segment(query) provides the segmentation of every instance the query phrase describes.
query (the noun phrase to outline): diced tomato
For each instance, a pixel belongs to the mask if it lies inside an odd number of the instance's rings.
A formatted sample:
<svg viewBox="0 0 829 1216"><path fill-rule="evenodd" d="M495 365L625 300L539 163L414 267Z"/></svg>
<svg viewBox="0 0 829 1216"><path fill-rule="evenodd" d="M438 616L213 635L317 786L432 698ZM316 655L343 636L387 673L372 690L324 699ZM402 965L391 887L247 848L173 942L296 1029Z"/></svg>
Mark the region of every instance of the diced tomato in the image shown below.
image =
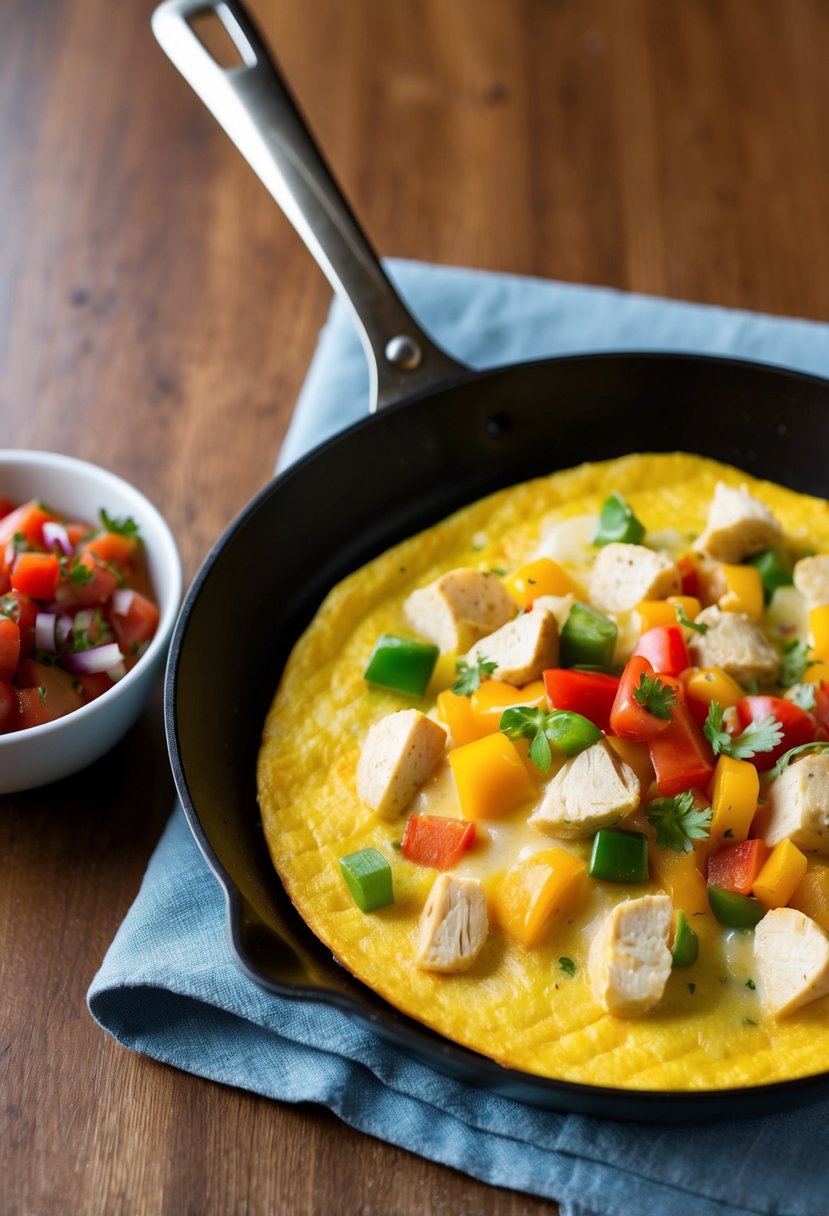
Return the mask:
<svg viewBox="0 0 829 1216"><path fill-rule="evenodd" d="M656 673L677 676L689 666L688 652L681 629L677 626L656 626L646 631L640 636L633 653L647 658Z"/></svg>
<svg viewBox="0 0 829 1216"><path fill-rule="evenodd" d="M43 548L43 537L42 528L44 523L55 519L55 516L34 499L6 514L0 521L0 560L3 559L6 547L16 534L22 534L27 545L36 549Z"/></svg>
<svg viewBox="0 0 829 1216"><path fill-rule="evenodd" d="M16 728L19 714L19 704L15 690L9 682L0 679L0 733L6 733Z"/></svg>
<svg viewBox="0 0 829 1216"><path fill-rule="evenodd" d="M817 725L817 737L825 740L829 739L829 690L825 682L815 687L815 704L812 713Z"/></svg>
<svg viewBox="0 0 829 1216"><path fill-rule="evenodd" d="M585 672L569 669L554 668L543 671L545 688L551 708L576 712L587 718L606 733L610 733L610 713L619 685L618 677L598 672Z"/></svg>
<svg viewBox="0 0 829 1216"><path fill-rule="evenodd" d="M20 640L20 658L24 659L33 651L35 643L35 629L38 606L30 597L18 591L12 590L0 599L0 613L8 617L18 625Z"/></svg>
<svg viewBox="0 0 829 1216"><path fill-rule="evenodd" d="M81 707L83 699L72 676L61 668L29 659L18 670L18 695L35 692L39 705L35 705L35 699L29 696L21 699L22 726L37 725L45 721L52 721Z"/></svg>
<svg viewBox="0 0 829 1216"><path fill-rule="evenodd" d="M8 572L4 569L0 569L0 596L4 596L10 590L11 584L10 578Z"/></svg>
<svg viewBox="0 0 829 1216"><path fill-rule="evenodd" d="M77 522L70 522L65 524L65 526L68 538L72 546L76 549L81 545L84 540L90 536L91 529L88 524Z"/></svg>
<svg viewBox="0 0 829 1216"><path fill-rule="evenodd" d="M105 672L89 674L81 674L74 677L75 682L83 690L82 694L84 703L90 702L113 687L113 679Z"/></svg>
<svg viewBox="0 0 829 1216"><path fill-rule="evenodd" d="M50 720L46 706L45 698L37 688L26 687L17 689L16 696L18 704L17 729L26 729L46 723Z"/></svg>
<svg viewBox="0 0 829 1216"><path fill-rule="evenodd" d="M133 592L128 611L123 615L117 612L110 605L109 620L124 654L130 654L135 647L151 639L154 635L158 625L160 615L158 607L151 600L137 592Z"/></svg>
<svg viewBox="0 0 829 1216"><path fill-rule="evenodd" d="M761 772L769 770L786 750L815 740L818 725L811 714L792 702L782 698L768 695L754 695L742 698L737 704L738 717L743 728L771 714L780 724L783 729L783 737L781 743L769 752L758 753L749 760Z"/></svg>
<svg viewBox="0 0 829 1216"><path fill-rule="evenodd" d="M670 719L657 716L640 704L636 697L636 691L640 689L643 677L653 680L655 676L654 669L648 659L643 656L635 655L628 662L621 677L610 715L610 726L613 733L621 738L637 741L649 741L665 731L670 724Z"/></svg>
<svg viewBox="0 0 829 1216"><path fill-rule="evenodd" d="M673 797L692 787L705 788L713 774L715 764L713 754L707 741L683 704L676 704L673 708L671 721L666 729L650 741L649 748L659 791L664 797Z"/></svg>
<svg viewBox="0 0 829 1216"><path fill-rule="evenodd" d="M15 509L15 504L9 500L1 496L0 497L0 524L1 526L5 516Z"/></svg>
<svg viewBox="0 0 829 1216"><path fill-rule="evenodd" d="M678 564L681 580L683 595L699 598L701 583L697 556L690 553L684 555L679 559Z"/></svg>
<svg viewBox="0 0 829 1216"><path fill-rule="evenodd" d="M83 543L80 547L80 553L93 553L106 563L113 563L125 571L128 571L137 549L137 541L112 531L102 531Z"/></svg>
<svg viewBox="0 0 829 1216"><path fill-rule="evenodd" d="M451 869L474 842L476 833L475 822L429 815L413 815L407 822L400 850L406 858L419 864L442 870Z"/></svg>
<svg viewBox="0 0 829 1216"><path fill-rule="evenodd" d="M752 839L741 843L726 845L710 855L707 862L707 883L718 888L733 891L743 895L750 895L756 878L770 852L769 846L762 839Z"/></svg>
<svg viewBox="0 0 829 1216"><path fill-rule="evenodd" d="M59 559L53 554L29 552L23 552L18 555L11 572L11 580L12 588L38 600L49 601L54 600L60 575Z"/></svg>
<svg viewBox="0 0 829 1216"><path fill-rule="evenodd" d="M61 581L57 596L58 601L62 606L70 608L74 606L90 606L104 603L109 600L118 583L118 577L108 566L104 564L92 553L85 553L70 564L70 575ZM86 582L71 578L71 571L77 567L85 568L90 574Z"/></svg>
<svg viewBox="0 0 829 1216"><path fill-rule="evenodd" d="M0 680L10 680L16 671L20 655L20 631L18 625L7 616L0 616Z"/></svg>

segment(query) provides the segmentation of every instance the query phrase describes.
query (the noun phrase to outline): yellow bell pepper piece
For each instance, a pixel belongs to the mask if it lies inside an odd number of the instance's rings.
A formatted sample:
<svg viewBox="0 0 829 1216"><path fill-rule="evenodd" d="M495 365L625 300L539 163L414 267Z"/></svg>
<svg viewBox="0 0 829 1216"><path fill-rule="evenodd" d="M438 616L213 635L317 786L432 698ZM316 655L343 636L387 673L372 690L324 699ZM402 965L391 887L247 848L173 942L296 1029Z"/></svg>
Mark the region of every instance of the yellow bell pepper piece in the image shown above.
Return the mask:
<svg viewBox="0 0 829 1216"><path fill-rule="evenodd" d="M812 644L812 658L829 662L829 605L822 605L809 611L809 621Z"/></svg>
<svg viewBox="0 0 829 1216"><path fill-rule="evenodd" d="M620 758L635 772L645 791L655 779L655 774L647 744L619 738L615 736L608 736L607 741Z"/></svg>
<svg viewBox="0 0 829 1216"><path fill-rule="evenodd" d="M759 775L753 765L747 761L720 755L717 761L711 790L712 820L709 840L713 843L738 843L746 840L756 811L759 793Z"/></svg>
<svg viewBox="0 0 829 1216"><path fill-rule="evenodd" d="M524 565L504 580L505 587L519 605L523 606L544 595L563 596L570 594L583 595L583 590L579 585L558 563L548 558L541 558Z"/></svg>
<svg viewBox="0 0 829 1216"><path fill-rule="evenodd" d="M760 871L753 885L752 891L756 898L768 908L778 908L787 905L807 871L808 862L805 856L787 837L776 845Z"/></svg>
<svg viewBox="0 0 829 1216"><path fill-rule="evenodd" d="M789 901L789 906L804 913L829 932L829 865L817 863L810 863L804 876L801 880Z"/></svg>
<svg viewBox="0 0 829 1216"><path fill-rule="evenodd" d="M521 688L496 680L484 680L477 691L469 698L471 715L478 737L498 731L501 716L505 709L515 706L522 706L547 708L546 692L543 681L536 681Z"/></svg>
<svg viewBox="0 0 829 1216"><path fill-rule="evenodd" d="M672 850L651 846L649 850L649 864L658 881L671 897L675 909L680 908L688 918L708 912L709 907L706 882L698 866L698 858L696 852L678 853Z"/></svg>
<svg viewBox="0 0 829 1216"><path fill-rule="evenodd" d="M512 867L503 875L493 897L496 915L502 927L529 949L533 947L549 924L570 914L578 902L584 888L584 879L587 872L587 863L561 848L540 851Z"/></svg>
<svg viewBox="0 0 829 1216"><path fill-rule="evenodd" d="M802 682L817 685L825 683L829 683L829 662L820 660L810 664L803 674Z"/></svg>
<svg viewBox="0 0 829 1216"><path fill-rule="evenodd" d="M698 598L690 596L671 596L663 600L644 600L637 603L636 610L640 618L642 631L659 626L669 626L678 624L677 608L681 607L689 620L694 620L701 610L701 604Z"/></svg>
<svg viewBox="0 0 829 1216"><path fill-rule="evenodd" d="M759 620L764 610L764 594L761 576L757 568L753 566L734 565L723 563L720 568L727 590L720 597L718 603L721 611L742 613L754 620Z"/></svg>
<svg viewBox="0 0 829 1216"><path fill-rule="evenodd" d="M481 737L482 733L473 715L470 697L459 695L448 689L438 695L436 704L438 715L449 729L453 747L463 746Z"/></svg>
<svg viewBox="0 0 829 1216"><path fill-rule="evenodd" d="M700 668L693 671L685 683L686 698L706 707L715 700L725 708L733 707L746 693L730 675L718 668Z"/></svg>
<svg viewBox="0 0 829 1216"><path fill-rule="evenodd" d="M499 731L450 751L448 756L464 817L475 820L495 817L504 814L535 797L537 790L518 751L512 742Z"/></svg>

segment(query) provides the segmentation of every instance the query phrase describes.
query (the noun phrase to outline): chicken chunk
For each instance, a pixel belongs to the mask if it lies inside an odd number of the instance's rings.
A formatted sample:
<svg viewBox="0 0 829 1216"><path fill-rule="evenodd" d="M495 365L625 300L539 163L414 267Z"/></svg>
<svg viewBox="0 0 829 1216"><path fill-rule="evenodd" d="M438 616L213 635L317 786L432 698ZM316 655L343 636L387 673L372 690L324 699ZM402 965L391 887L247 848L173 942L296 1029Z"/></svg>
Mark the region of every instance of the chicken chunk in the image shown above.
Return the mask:
<svg viewBox="0 0 829 1216"><path fill-rule="evenodd" d="M693 663L701 667L719 667L743 686L755 681L761 686L775 684L779 669L779 657L763 631L743 613L723 612L716 606L712 605L702 611L696 618L696 624L708 626L705 633L696 633L689 641L689 650Z"/></svg>
<svg viewBox="0 0 829 1216"><path fill-rule="evenodd" d="M793 574L794 584L804 597L809 610L829 604L829 555L816 555L803 558L795 564Z"/></svg>
<svg viewBox="0 0 829 1216"><path fill-rule="evenodd" d="M576 599L575 594L569 593L562 596L547 595L538 597L533 603L533 611L541 609L551 613L555 616L560 632L564 625Z"/></svg>
<svg viewBox="0 0 829 1216"><path fill-rule="evenodd" d="M612 825L625 815L637 809L641 799L641 784L637 775L610 746L606 739L602 739L566 761L547 788L540 804L528 822L543 832L565 838L589 837L601 828Z"/></svg>
<svg viewBox="0 0 829 1216"><path fill-rule="evenodd" d="M409 596L403 606L406 618L415 631L437 644L443 652L465 653L479 639L503 626L516 615L516 605L497 575L468 568L459 568L446 573L426 587L418 589Z"/></svg>
<svg viewBox="0 0 829 1216"><path fill-rule="evenodd" d="M591 603L601 611L615 613L630 611L642 600L663 598L681 592L681 577L677 566L667 554L658 552L641 545L613 542L600 549L590 575L589 594Z"/></svg>
<svg viewBox="0 0 829 1216"><path fill-rule="evenodd" d="M754 948L761 1002L766 1009L776 1016L783 1016L812 1001L829 994L829 935L808 916L792 908L782 907L769 911L758 924L755 931Z"/></svg>
<svg viewBox="0 0 829 1216"><path fill-rule="evenodd" d="M620 1017L633 1017L643 1015L661 999L671 970L672 958L668 944L672 913L672 902L666 894L645 896L620 903L606 917L592 940L588 956L588 970L593 993L608 1013Z"/></svg>
<svg viewBox="0 0 829 1216"><path fill-rule="evenodd" d="M767 785L766 804L760 813L759 826L766 843L773 845L788 837L800 850L817 852L829 857L829 756L825 753L808 754L802 759L793 763Z"/></svg>
<svg viewBox="0 0 829 1216"><path fill-rule="evenodd" d="M357 793L360 798L383 817L392 818L402 811L435 767L444 752L447 738L445 729L416 709L394 711L369 728L357 766Z"/></svg>
<svg viewBox="0 0 829 1216"><path fill-rule="evenodd" d="M745 485L737 489L718 481L709 508L706 528L694 544L695 549L723 562L736 563L777 543L781 538L781 528L768 508L751 494Z"/></svg>
<svg viewBox="0 0 829 1216"><path fill-rule="evenodd" d="M496 663L493 678L518 687L540 679L544 668L557 666L559 657L559 632L557 620L553 613L535 605L531 611L518 617L478 642L466 658L473 663L488 660Z"/></svg>
<svg viewBox="0 0 829 1216"><path fill-rule="evenodd" d="M487 902L481 881L470 878L458 878L445 873L439 875L433 885L420 919L416 946L415 961L423 969L448 973L466 971L477 959L486 941L488 932Z"/></svg>

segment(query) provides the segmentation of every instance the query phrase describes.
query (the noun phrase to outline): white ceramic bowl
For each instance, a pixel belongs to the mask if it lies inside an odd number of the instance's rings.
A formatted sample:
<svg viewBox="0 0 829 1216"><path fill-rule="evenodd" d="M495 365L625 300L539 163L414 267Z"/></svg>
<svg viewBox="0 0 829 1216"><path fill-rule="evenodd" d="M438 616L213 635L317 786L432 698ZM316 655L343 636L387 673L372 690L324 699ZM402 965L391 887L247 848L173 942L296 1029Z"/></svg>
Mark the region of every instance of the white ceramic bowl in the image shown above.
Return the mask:
<svg viewBox="0 0 829 1216"><path fill-rule="evenodd" d="M83 707L55 721L16 732L0 734L0 794L36 787L69 775L100 757L124 735L137 717L151 689L156 674L165 658L182 593L182 565L172 533L160 513L144 495L123 479L93 464L60 454L0 448L0 495L18 503L39 497L57 512L83 520L95 521L102 507L115 516L129 515L138 523L145 547L150 577L160 612L158 629L142 659L113 688Z"/></svg>

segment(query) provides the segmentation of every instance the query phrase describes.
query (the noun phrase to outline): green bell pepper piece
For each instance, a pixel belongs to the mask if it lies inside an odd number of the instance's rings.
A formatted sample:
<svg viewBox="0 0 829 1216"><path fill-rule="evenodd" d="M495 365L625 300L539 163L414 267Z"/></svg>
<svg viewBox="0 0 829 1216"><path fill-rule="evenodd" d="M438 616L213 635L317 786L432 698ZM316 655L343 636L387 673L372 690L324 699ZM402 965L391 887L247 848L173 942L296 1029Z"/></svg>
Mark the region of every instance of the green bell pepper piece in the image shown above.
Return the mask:
<svg viewBox="0 0 829 1216"><path fill-rule="evenodd" d="M614 542L640 544L645 534L645 528L635 515L625 500L618 492L614 492L605 501L601 510L598 529L593 538L593 545L601 546Z"/></svg>
<svg viewBox="0 0 829 1216"><path fill-rule="evenodd" d="M595 669L608 668L612 662L618 631L616 624L590 606L577 602L572 606L561 632L560 643L560 663L562 667L586 666Z"/></svg>
<svg viewBox="0 0 829 1216"><path fill-rule="evenodd" d="M718 922L726 927L737 928L754 928L767 911L764 905L756 899L731 891L709 885L707 889L710 908Z"/></svg>
<svg viewBox="0 0 829 1216"><path fill-rule="evenodd" d="M390 634L385 634L378 638L362 677L368 682L398 692L420 697L424 695L438 658L439 650L437 646Z"/></svg>
<svg viewBox="0 0 829 1216"><path fill-rule="evenodd" d="M674 914L674 928L673 943L671 947L672 963L673 967L687 967L696 962L699 954L699 939L696 933L691 927L683 911L679 909Z"/></svg>
<svg viewBox="0 0 829 1216"><path fill-rule="evenodd" d="M391 865L378 850L369 847L343 857L339 859L340 869L344 880L357 906L364 912L369 912L394 903Z"/></svg>
<svg viewBox="0 0 829 1216"><path fill-rule="evenodd" d="M592 852L588 870L589 876L606 881L630 883L643 883L648 881L648 839L643 833L615 828L606 828L598 831L594 839Z"/></svg>
<svg viewBox="0 0 829 1216"><path fill-rule="evenodd" d="M777 547L772 547L750 558L748 562L758 568L763 586L765 603L769 603L777 587L793 584L793 556L784 549Z"/></svg>

